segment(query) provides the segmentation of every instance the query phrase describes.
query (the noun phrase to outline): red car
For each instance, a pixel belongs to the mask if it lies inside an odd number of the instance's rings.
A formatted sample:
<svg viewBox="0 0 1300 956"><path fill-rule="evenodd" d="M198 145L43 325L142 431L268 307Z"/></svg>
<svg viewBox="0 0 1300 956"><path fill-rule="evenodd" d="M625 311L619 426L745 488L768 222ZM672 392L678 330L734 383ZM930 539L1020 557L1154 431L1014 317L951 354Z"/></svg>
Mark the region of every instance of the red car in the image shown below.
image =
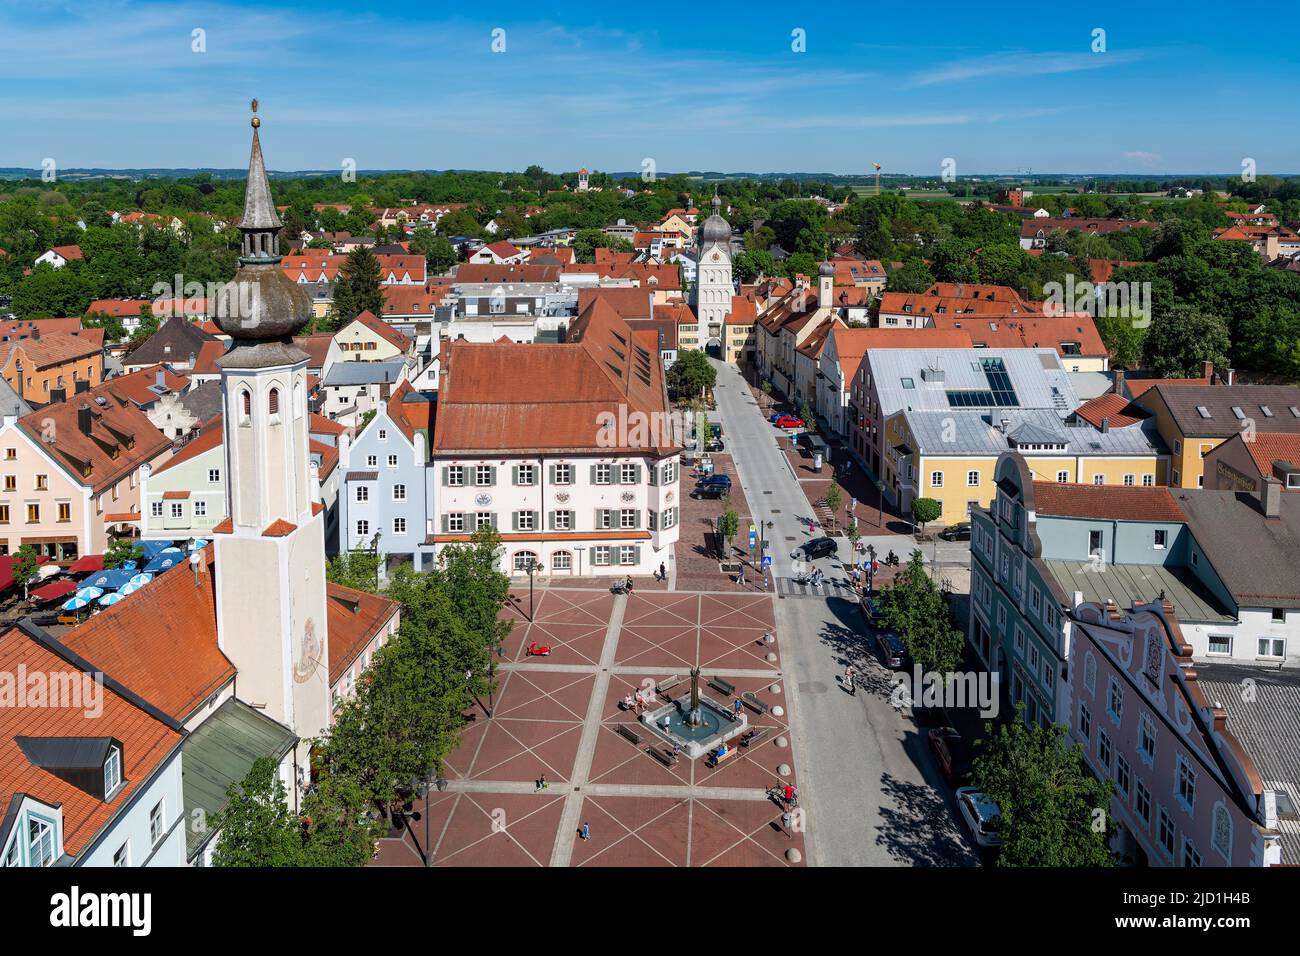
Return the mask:
<svg viewBox="0 0 1300 956"><path fill-rule="evenodd" d="M946 780L953 785L964 783L971 777L971 752L967 743L957 730L949 725L929 730L928 735L929 745Z"/></svg>
<svg viewBox="0 0 1300 956"><path fill-rule="evenodd" d="M791 415L782 415L776 419L775 423L777 427L786 429L791 428L804 427L805 423L802 419Z"/></svg>

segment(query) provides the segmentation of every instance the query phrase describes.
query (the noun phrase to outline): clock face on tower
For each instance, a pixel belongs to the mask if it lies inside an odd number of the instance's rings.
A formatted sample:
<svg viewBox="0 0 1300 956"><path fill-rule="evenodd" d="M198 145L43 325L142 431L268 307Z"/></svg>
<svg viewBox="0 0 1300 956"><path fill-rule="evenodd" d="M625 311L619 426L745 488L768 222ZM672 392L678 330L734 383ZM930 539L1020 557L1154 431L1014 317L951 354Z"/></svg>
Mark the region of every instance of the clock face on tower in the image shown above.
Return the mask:
<svg viewBox="0 0 1300 956"><path fill-rule="evenodd" d="M294 655L293 676L296 683L303 683L310 679L315 672L320 662L321 654L321 641L316 632L316 627L313 620L309 618L306 622L300 639L294 648Z"/></svg>

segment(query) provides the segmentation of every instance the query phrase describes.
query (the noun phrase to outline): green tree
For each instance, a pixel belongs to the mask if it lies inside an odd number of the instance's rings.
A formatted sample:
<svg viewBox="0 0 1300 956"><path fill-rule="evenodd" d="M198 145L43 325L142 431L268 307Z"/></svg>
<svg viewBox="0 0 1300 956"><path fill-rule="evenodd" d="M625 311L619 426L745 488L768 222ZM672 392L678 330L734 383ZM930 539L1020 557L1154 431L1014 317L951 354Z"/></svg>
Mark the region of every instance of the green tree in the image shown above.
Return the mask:
<svg viewBox="0 0 1300 956"><path fill-rule="evenodd" d="M964 643L963 634L952 625L951 615L946 596L925 571L921 552L915 551L907 564L890 585L881 591L879 597L881 612L887 627L898 633L913 660L929 673L946 674L954 672L960 664Z"/></svg>
<svg viewBox="0 0 1300 956"><path fill-rule="evenodd" d="M12 566L12 572L15 583L22 585L24 590L24 598L28 598L28 588L32 580L36 577L39 566L39 553L30 545L22 545L14 555Z"/></svg>
<svg viewBox="0 0 1300 956"><path fill-rule="evenodd" d="M935 281L935 277L921 260L911 260L889 273L886 282L886 286L889 291L909 293L920 293L931 287Z"/></svg>
<svg viewBox="0 0 1300 956"><path fill-rule="evenodd" d="M382 316L384 303L380 265L376 256L368 247L358 247L349 254L335 283L332 314L336 330L363 312L368 311L378 317Z"/></svg>
<svg viewBox="0 0 1300 956"><path fill-rule="evenodd" d="M716 382L716 370L702 351L692 349L679 351L678 357L668 371L668 385L677 394L683 396L702 396L706 390L713 388Z"/></svg>
<svg viewBox="0 0 1300 956"><path fill-rule="evenodd" d="M805 424L805 430L809 433L814 435L817 431L817 426L816 417L810 404L806 399L801 403L800 416Z"/></svg>
<svg viewBox="0 0 1300 956"><path fill-rule="evenodd" d="M301 865L302 835L301 825L289 810L284 786L279 777L275 763L267 757L257 759L242 783L231 785L227 792L228 804L210 824L219 831L213 858L214 865L220 867L288 867Z"/></svg>
<svg viewBox="0 0 1300 956"><path fill-rule="evenodd" d="M833 516L837 516L843 501L843 497L842 490L836 481L832 481L826 493L825 498L827 507L831 512Z"/></svg>
<svg viewBox="0 0 1300 956"><path fill-rule="evenodd" d="M717 526L718 534L727 543L727 550L723 557L729 556L731 546L734 539L739 532L740 520L738 513L733 509L728 509L719 516Z"/></svg>
<svg viewBox="0 0 1300 956"><path fill-rule="evenodd" d="M912 501L912 514L915 521L920 525L922 538L925 533L925 527L929 522L937 520L942 513L942 504L934 498L918 497Z"/></svg>
<svg viewBox="0 0 1300 956"><path fill-rule="evenodd" d="M1115 865L1107 844L1109 810L1112 784L1095 779L1084 764L1081 745L1067 746L1065 725L1026 727L1020 708L1009 724L988 728L988 749L973 761L973 784L997 802L1001 815L999 830L1003 842L997 863L1002 866L1106 867Z"/></svg>
<svg viewBox="0 0 1300 956"><path fill-rule="evenodd" d="M374 593L379 590L379 569L383 558L373 551L361 549L341 552L327 563L326 572L327 580L354 589Z"/></svg>
<svg viewBox="0 0 1300 956"><path fill-rule="evenodd" d="M1209 361L1220 367L1227 366L1230 343L1227 325L1222 318L1189 305L1179 305L1160 311L1153 317L1144 339L1143 346L1146 363L1158 377L1181 378L1200 376L1204 361Z"/></svg>
<svg viewBox="0 0 1300 956"><path fill-rule="evenodd" d="M1097 330L1110 355L1112 366L1116 368L1135 369L1141 365L1146 329L1136 323L1132 317L1106 315L1098 317L1095 322Z"/></svg>
<svg viewBox="0 0 1300 956"><path fill-rule="evenodd" d="M144 552L142 547L136 542L129 539L119 538L114 541L107 550L103 559L103 564L106 569L116 569L130 561L140 561L143 557Z"/></svg>

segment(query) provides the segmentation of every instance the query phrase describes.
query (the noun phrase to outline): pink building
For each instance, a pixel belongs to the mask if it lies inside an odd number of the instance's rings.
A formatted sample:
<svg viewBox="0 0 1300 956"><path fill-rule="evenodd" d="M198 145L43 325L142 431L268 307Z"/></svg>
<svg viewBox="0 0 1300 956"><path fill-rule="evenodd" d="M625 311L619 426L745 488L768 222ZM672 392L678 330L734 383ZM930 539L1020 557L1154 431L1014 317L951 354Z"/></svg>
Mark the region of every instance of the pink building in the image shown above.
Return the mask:
<svg viewBox="0 0 1300 956"><path fill-rule="evenodd" d="M1284 839L1278 812L1278 791L1263 783L1255 760L1234 733L1218 686L1207 692L1192 662L1192 654L1168 600L1126 610L1075 600L1068 703L1072 738L1084 748L1085 761L1099 778L1113 783L1110 821L1116 830L1112 846L1127 863L1157 866L1266 866L1282 863ZM1245 694L1250 683L1244 682L1232 692Z"/></svg>
<svg viewBox="0 0 1300 956"><path fill-rule="evenodd" d="M140 469L146 462L159 464L171 455L171 443L129 399L116 393L111 381L20 418L7 417L0 426L0 553L13 553L26 544L57 561L69 561L87 553L102 553L114 537L136 534L140 518Z"/></svg>

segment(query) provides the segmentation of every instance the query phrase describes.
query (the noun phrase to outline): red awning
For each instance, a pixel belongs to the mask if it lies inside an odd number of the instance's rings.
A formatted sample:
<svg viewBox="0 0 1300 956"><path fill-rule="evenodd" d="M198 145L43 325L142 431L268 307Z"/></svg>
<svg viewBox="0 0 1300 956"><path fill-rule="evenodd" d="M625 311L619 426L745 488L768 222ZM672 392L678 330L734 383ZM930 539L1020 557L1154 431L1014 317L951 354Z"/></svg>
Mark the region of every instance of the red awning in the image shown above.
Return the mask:
<svg viewBox="0 0 1300 956"><path fill-rule="evenodd" d="M44 601L51 600L73 593L77 590L77 584L70 580L61 580L35 589L30 592L31 597Z"/></svg>
<svg viewBox="0 0 1300 956"><path fill-rule="evenodd" d="M104 570L103 562L104 560L104 555L87 555L82 557L72 564L68 569L68 573L94 573Z"/></svg>

